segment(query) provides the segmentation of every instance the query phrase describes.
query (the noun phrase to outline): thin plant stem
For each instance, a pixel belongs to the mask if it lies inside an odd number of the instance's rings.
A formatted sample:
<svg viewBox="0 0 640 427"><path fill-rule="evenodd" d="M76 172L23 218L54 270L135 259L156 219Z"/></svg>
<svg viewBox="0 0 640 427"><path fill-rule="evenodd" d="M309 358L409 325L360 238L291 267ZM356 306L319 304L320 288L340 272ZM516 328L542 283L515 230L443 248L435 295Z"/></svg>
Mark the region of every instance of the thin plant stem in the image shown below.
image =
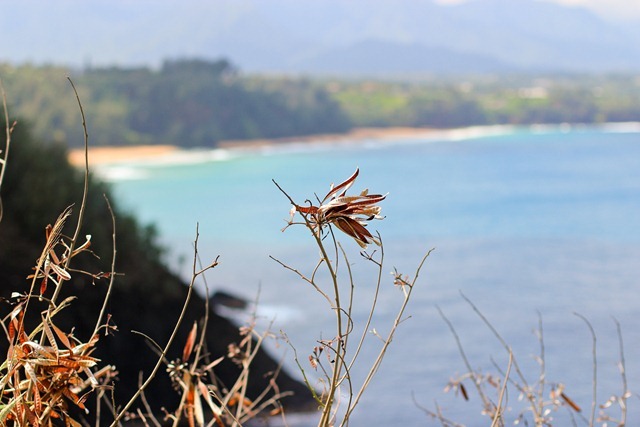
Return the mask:
<svg viewBox="0 0 640 427"><path fill-rule="evenodd" d="M472 308L494 335L502 345L507 353L511 351L509 346L491 323L482 313L472 301L461 292L459 293ZM517 362L517 359L513 358L513 366L522 384L522 388L525 392L525 395L531 404L536 419L540 418L541 414L538 413L536 405L534 404L535 398L532 394L531 389L526 379Z"/></svg>
<svg viewBox="0 0 640 427"><path fill-rule="evenodd" d="M542 414L543 410L544 402L544 392L546 381L546 367L545 350L544 337L542 315L538 310L538 336L540 348L540 354L539 358L540 368L540 374L538 388L538 394L537 398L539 403L538 408L538 413Z"/></svg>
<svg viewBox="0 0 640 427"><path fill-rule="evenodd" d="M320 396L318 395L316 390L312 386L306 374L306 372L302 366L299 359L296 348L295 348L286 334L281 330L281 334L286 343L289 345L294 353L294 360L299 369L302 376L303 376L303 380L305 384L311 393L315 401L320 405L323 403Z"/></svg>
<svg viewBox="0 0 640 427"><path fill-rule="evenodd" d="M337 334L337 341L336 354L342 354L343 343L342 338L342 316L340 298L340 294L338 282L337 273L333 268L321 238L320 234L320 228L313 235L320 250L330 276L334 291ZM331 410L335 397L343 361L341 357L336 357L332 372L332 376L330 380L327 401L324 407L319 425L324 426L329 426ZM309 228L313 231L312 226L306 216L303 216Z"/></svg>
<svg viewBox="0 0 640 427"><path fill-rule="evenodd" d="M593 367L592 382L592 395L591 414L589 420L589 427L593 427L595 420L595 415L597 404L597 358L596 347L597 341L595 331L593 327L587 318L579 313L573 313L578 317L585 322L590 332L592 339L592 363Z"/></svg>
<svg viewBox="0 0 640 427"><path fill-rule="evenodd" d="M191 372L195 371L200 360L201 356L201 352L205 345L205 340L209 317L209 287L206 279L206 275L203 274L202 276L205 288L205 313L204 318L201 323L202 325L200 335L200 339L198 345L196 346L194 360L191 367ZM200 256L196 253L197 258L199 267L201 271L204 269Z"/></svg>
<svg viewBox="0 0 640 427"><path fill-rule="evenodd" d="M348 409L345 419L348 420L351 413L358 403L362 395L367 388L380 366L388 348L392 341L396 330L400 323L404 320L403 317L404 313L410 299L411 294L418 279L421 271L427 259L433 251L435 249L431 249L424 256L418 266L412 282L408 285L409 289L405 297L391 328L377 357L369 371L356 397L354 398L352 407Z"/></svg>
<svg viewBox="0 0 640 427"><path fill-rule="evenodd" d="M142 393L140 397L143 405L146 410L149 417L153 423L155 427L161 427L160 423L156 418L146 398L146 397L145 393ZM143 377L141 372L139 376L138 387L142 387L142 381Z"/></svg>
<svg viewBox="0 0 640 427"><path fill-rule="evenodd" d="M169 348L177 335L178 330L183 320L192 295L195 279L199 273L196 272L197 258L197 245L199 237L199 226L196 224L196 235L194 243L195 251L193 265L193 273L181 312L174 326L174 328L156 364L146 380L118 414L110 427L114 427L131 407L151 382L164 362ZM210 267L215 266L214 262Z"/></svg>
<svg viewBox="0 0 640 427"><path fill-rule="evenodd" d="M83 194L76 227L74 234L70 242L68 251L69 255L66 260L64 266L67 270L71 261L71 256L80 233L81 228L83 224L84 216L86 208L86 203L88 195L89 177L88 143L89 138L84 110L78 93L75 85L69 76L67 77L76 97L82 120L82 126L84 134L84 148L85 158L84 179ZM51 304L55 304L61 290L61 286L64 280L60 280L57 284L52 297L51 298Z"/></svg>
<svg viewBox="0 0 640 427"><path fill-rule="evenodd" d="M332 302L329 296L319 287L315 281L314 277L316 272L321 265L323 261L319 261L315 268L311 279L308 278L298 270L284 263L278 259L272 256L268 256L273 260L279 264L286 269L291 271L297 275L303 280L313 286L317 292L321 294L327 301L331 307L333 307Z"/></svg>
<svg viewBox="0 0 640 427"><path fill-rule="evenodd" d="M619 367L623 387L622 394L619 400L619 403L621 411L620 426L626 426L627 412L627 406L626 402L629 393L628 386L626 371L626 366L624 350L624 345L621 328L620 324L618 320L614 318L615 323L618 337L619 345L619 354L620 358Z"/></svg>
<svg viewBox="0 0 640 427"><path fill-rule="evenodd" d="M330 340L320 340L321 347L329 351L330 367L325 368L318 358L319 352L315 349L311 360L314 368L321 370L327 383L321 403L321 416L317 426L326 427L336 424L348 425L351 414L379 368L398 327L405 320L404 313L421 269L431 251L422 259L412 283L402 280L393 283L400 284L404 298L386 339L375 333L384 342L355 396L351 371L362 349L372 321L377 304L381 282L382 262L375 261L371 255L361 252L364 257L378 266L378 272L373 301L361 336L358 341L354 355L347 361L347 351L349 347L350 335L354 330L353 314L355 297L355 280L349 259L344 248L337 240L334 233L333 225L353 238L364 249L370 242L382 246L379 234L377 238L365 229L366 224L360 222L379 218L380 207L373 205L387 197L380 195L368 195L368 191L364 191L358 196L352 197L344 196L358 174L358 170L348 179L336 186L332 185L330 191L322 200L318 198L318 207L308 200L309 207L299 205L274 181L277 187L293 205L291 212L292 216L285 229L294 224L303 224L311 233L320 252L320 259L309 280L291 267L284 265L309 283L327 299L334 312L337 332L335 337ZM325 293L315 280L318 269L324 262L333 291ZM336 421L342 403L338 390L346 383L348 389L345 393L347 397L345 412L340 421ZM339 277L341 261L345 263L347 284L342 285L342 281ZM293 217L296 212L302 217L303 222L293 222ZM332 248L324 242L327 236L331 236ZM348 296L342 295L346 289L349 285ZM330 250L334 252L334 259L328 255Z"/></svg>
<svg viewBox="0 0 640 427"><path fill-rule="evenodd" d="M0 159L0 190L1 190L6 168L9 153L11 142L11 136L14 125L10 124L5 88L1 78L0 79L0 90L2 93L2 101L4 114L5 124L5 147L3 155ZM3 210L2 199L0 196L0 222L3 216Z"/></svg>
<svg viewBox="0 0 640 427"><path fill-rule="evenodd" d="M342 314L337 273L332 266L322 239L320 226L315 230L307 215L302 214L306 226L311 232L321 253L321 257L325 262L333 286L335 306L333 307L336 317L337 341L336 354L342 354L343 348L342 335L343 331L342 318ZM321 418L318 425L321 426L326 426L330 425L332 408L338 386L340 374L342 367L342 358L336 358L332 370L332 374L330 379L327 400L323 405ZM293 205L296 205L292 198L273 180L274 183Z"/></svg>
<svg viewBox="0 0 640 427"><path fill-rule="evenodd" d="M485 408L492 411L495 409L495 405L491 401L486 395L480 384L481 383L467 356L459 336L452 323L446 316L440 307L437 304L436 307L440 315L447 325L455 340L460 354L471 378L472 382L478 393L482 401Z"/></svg>
<svg viewBox="0 0 640 427"><path fill-rule="evenodd" d="M360 352L363 347L366 336L369 332L369 328L371 324L377 303L382 280L382 274L384 258L384 245L380 244L380 261L376 261L370 256L365 257L378 266L378 270L376 284L373 299L367 320L366 320L364 328L350 365L350 369L356 361ZM378 238L382 244L381 238L378 234Z"/></svg>
<svg viewBox="0 0 640 427"><path fill-rule="evenodd" d="M509 360L506 373L503 382L498 400L496 407L497 408L492 422L491 427L495 427L501 425L505 425L502 416L504 411L502 408L502 404L506 394L506 390L511 369L513 362L513 352L510 351L509 356Z"/></svg>
<svg viewBox="0 0 640 427"><path fill-rule="evenodd" d="M110 298L115 278L115 267L117 250L116 241L116 221L114 212L107 196L103 195L107 204L108 209L110 213L112 224L112 244L113 248L112 253L112 261L108 287L107 292L104 298L100 313L96 322L96 325L92 334L92 337L96 335L99 329L102 325L102 320L106 312L108 302Z"/></svg>
<svg viewBox="0 0 640 427"><path fill-rule="evenodd" d="M348 346L350 336L353 329L353 322L352 317L354 297L355 286L353 272L347 255L344 249L340 243L335 242L335 236L334 238L334 243L337 243L335 248L339 248L341 255L344 260L347 272L347 276L349 280L349 295L347 309L343 311L348 321L347 330L344 335L344 348L349 348L349 344ZM332 236L334 232L331 230Z"/></svg>
<svg viewBox="0 0 640 427"><path fill-rule="evenodd" d="M466 427L463 425L455 422L451 420L444 417L442 413L441 409L437 402L433 402L436 409L435 413L418 402L413 391L411 394L413 403L416 407L422 411L427 415L433 418L438 420L443 427Z"/></svg>

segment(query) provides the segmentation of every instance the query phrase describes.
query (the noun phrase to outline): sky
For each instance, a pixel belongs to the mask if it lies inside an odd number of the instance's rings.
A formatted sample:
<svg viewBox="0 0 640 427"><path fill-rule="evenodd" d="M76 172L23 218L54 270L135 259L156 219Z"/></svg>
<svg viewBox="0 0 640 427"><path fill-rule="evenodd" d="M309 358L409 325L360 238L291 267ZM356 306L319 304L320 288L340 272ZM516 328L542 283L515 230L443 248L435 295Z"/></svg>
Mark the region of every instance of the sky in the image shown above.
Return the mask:
<svg viewBox="0 0 640 427"><path fill-rule="evenodd" d="M601 16L608 19L621 19L625 20L640 19L640 0L546 0L548 1L565 5L582 6L588 8L597 13ZM467 2L471 0L436 0L436 2L443 4L454 4Z"/></svg>
<svg viewBox="0 0 640 427"><path fill-rule="evenodd" d="M264 64L278 52L257 48L267 45L270 40L285 53L295 51L288 34L283 31L271 31L270 24L277 30L286 26L291 34L307 34L308 27L314 28L312 35L319 35L316 50L302 51L288 57L290 62L318 55L323 43L327 45L337 40L353 43L390 33L393 26L393 40L416 40L425 33L422 21L418 21L410 28L402 26L404 17L399 13L387 18L386 12L397 4L412 4L415 0L388 0L374 2L370 0L287 0L277 2L270 0L60 0L0 0L0 5L6 13L0 16L0 61L72 64L76 66L113 64L158 65L162 59L179 54L183 56L227 56L243 69L271 69ZM607 43L618 33L628 36L628 40L640 40L640 0L501 0L514 7L527 1L538 1L587 8L607 20L608 38L599 30L588 34ZM374 13L365 27L338 17L357 15L355 13L332 16L333 10L322 10L325 4L330 4L334 10L344 8L349 12L364 10L368 2L381 4L379 16ZM324 26L307 25L303 19L293 19L280 26L286 19L286 11L271 7L272 4L292 4L314 18L315 23L328 19L336 24L333 33ZM460 48L465 38L454 44L447 40L428 38L429 44L494 56L495 52L469 47ZM243 14L246 4L259 4L268 17L264 26L254 15L235 23L234 18ZM562 28L571 40L581 28L557 25L537 25L543 29L550 28L555 38ZM262 40L246 31L230 36L234 29L244 25L270 35ZM532 58L540 51L536 40L525 37L524 42ZM449 4L472 2L482 0L421 0ZM598 49L593 43L585 42L582 51ZM502 37L506 45L516 43L510 37ZM480 39L471 33L466 37L472 42ZM505 3L497 3L488 18L495 17L494 9ZM497 29L491 26L489 34L498 34ZM438 29L439 22L431 22L431 28ZM636 58L640 56L625 53L627 58ZM530 65L533 59L529 58L522 62ZM544 16L545 24L554 18ZM599 50L609 55L610 50ZM525 16L526 23L532 20Z"/></svg>

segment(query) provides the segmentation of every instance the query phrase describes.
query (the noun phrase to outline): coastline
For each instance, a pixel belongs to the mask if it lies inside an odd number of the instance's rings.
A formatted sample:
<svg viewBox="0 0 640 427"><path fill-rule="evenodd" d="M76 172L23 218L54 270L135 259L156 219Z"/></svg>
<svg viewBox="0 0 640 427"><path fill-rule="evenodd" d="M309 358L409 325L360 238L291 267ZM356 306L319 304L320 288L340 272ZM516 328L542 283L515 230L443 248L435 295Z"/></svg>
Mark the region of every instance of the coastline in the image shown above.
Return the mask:
<svg viewBox="0 0 640 427"><path fill-rule="evenodd" d="M355 128L349 132L337 134L320 134L301 136L274 138L268 138L249 140L228 140L219 142L216 148L228 149L241 148L245 149L286 144L313 142L315 143L375 140L414 138L426 136L432 136L437 133L450 131L447 129L440 129L421 127L389 127L387 128Z"/></svg>
<svg viewBox="0 0 640 427"><path fill-rule="evenodd" d="M89 166L96 166L108 164L114 164L131 161L141 161L171 156L181 149L179 147L171 145L142 145L138 146L123 146L103 147L89 147ZM84 149L77 148L69 150L68 159L71 164L76 167L84 167L85 163L85 154Z"/></svg>
<svg viewBox="0 0 640 427"><path fill-rule="evenodd" d="M385 141L418 139L433 140L446 140L453 141L511 132L522 126L538 132L559 130L563 132L587 127L598 128L611 132L640 132L640 122L621 122L619 123L532 125L527 126L505 125L490 125L453 128L401 127L375 128L356 128L343 134L323 134L278 138L268 138L245 140L227 140L219 142L215 147L200 147L200 150L247 151L301 144L360 143L366 141ZM127 146L89 147L89 166L116 165L131 162L143 162L149 161L158 162L170 161L192 151L175 145L138 145ZM69 151L69 162L76 167L84 167L85 158L84 149L76 148Z"/></svg>
<svg viewBox="0 0 640 427"><path fill-rule="evenodd" d="M232 150L249 150L282 145L304 143L325 143L372 140L408 139L439 136L454 131L453 129L413 128L409 127L394 127L390 128L357 128L343 134L321 134L293 137L253 139L249 140L227 140L219 142L213 149ZM89 166L97 166L133 162L168 159L178 154L189 150L173 145L141 145L133 146L89 147ZM69 162L75 167L83 167L85 160L84 149L74 148L69 151Z"/></svg>

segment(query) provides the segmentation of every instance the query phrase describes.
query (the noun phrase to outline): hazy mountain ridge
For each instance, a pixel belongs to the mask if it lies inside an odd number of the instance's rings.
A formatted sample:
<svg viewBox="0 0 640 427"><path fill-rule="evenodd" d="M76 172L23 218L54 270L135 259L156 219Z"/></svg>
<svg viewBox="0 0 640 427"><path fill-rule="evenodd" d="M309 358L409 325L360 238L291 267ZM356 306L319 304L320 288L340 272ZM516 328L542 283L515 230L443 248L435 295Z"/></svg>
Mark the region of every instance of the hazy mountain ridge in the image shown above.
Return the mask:
<svg viewBox="0 0 640 427"><path fill-rule="evenodd" d="M446 48L434 47L413 43L407 44L390 42L378 40L366 40L344 48L334 49L297 64L293 68L310 73L353 75L363 74L394 75L414 76L420 73L440 73L461 72L468 73L513 72L520 70L490 56L470 53L460 53Z"/></svg>
<svg viewBox="0 0 640 427"><path fill-rule="evenodd" d="M221 0L205 3L189 0L180 3L171 1L160 3L145 0L133 2L97 0L92 8L77 0L57 2L56 11L47 16L40 2L28 1L14 6L11 13L0 16L5 48L0 60L15 62L25 61L67 63L82 65L92 60L97 65L116 63L122 65L158 63L164 58L191 57L217 58L224 55L246 71L325 73L338 74L441 73L496 72L508 70L589 71L599 72L640 70L640 32L635 25L608 22L586 9L533 0L478 0L454 6L442 6L427 0L368 0L365 7L360 0L325 0L321 2L294 0Z"/></svg>

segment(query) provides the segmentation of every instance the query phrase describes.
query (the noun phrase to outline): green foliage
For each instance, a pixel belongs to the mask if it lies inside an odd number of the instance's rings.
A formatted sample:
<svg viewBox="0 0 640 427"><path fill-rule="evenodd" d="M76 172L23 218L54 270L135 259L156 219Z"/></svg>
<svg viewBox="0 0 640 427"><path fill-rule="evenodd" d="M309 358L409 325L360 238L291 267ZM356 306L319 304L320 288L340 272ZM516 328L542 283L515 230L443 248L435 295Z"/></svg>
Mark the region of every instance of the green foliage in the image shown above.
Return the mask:
<svg viewBox="0 0 640 427"><path fill-rule="evenodd" d="M354 127L423 126L443 128L474 125L564 123L593 123L640 120L640 81L632 75L591 76L587 75L515 76L483 76L454 79L442 78L409 82L336 80L255 76L244 76L228 61L181 60L165 62L160 69L111 67L76 71L54 66L0 65L0 73L3 77L15 112L31 121L34 133L43 140L65 142L78 147L84 141L74 97L68 91L65 75L73 74L90 121L88 125L92 145L171 144L186 147L216 145L219 141L230 140L285 137L344 132Z"/></svg>
<svg viewBox="0 0 640 427"><path fill-rule="evenodd" d="M351 126L336 102L319 86L306 81L278 80L255 80L241 77L233 66L225 60L210 62L199 60L166 61L158 71L145 68L126 69L116 68L91 69L81 73L57 67L0 66L0 75L5 76L6 86L12 88L10 96L16 112L34 122L34 133L45 140L64 141L73 146L79 146L83 143L82 131L74 97L68 91L65 74L73 74L88 116L92 118L88 125L92 145L171 144L182 146L212 146L222 140L268 138L331 132L344 132Z"/></svg>
<svg viewBox="0 0 640 427"><path fill-rule="evenodd" d="M476 125L509 124L595 123L640 120L640 82L634 75L602 76L574 75L570 76L518 76L472 77L458 80L440 79L411 82L349 81L327 83L327 87L349 117L354 126L414 126L449 127Z"/></svg>
<svg viewBox="0 0 640 427"><path fill-rule="evenodd" d="M410 99L402 89L378 83L370 83L359 85L335 85L334 93L333 95L342 106L345 111L347 111L354 123L364 126L383 126L387 124L394 123L401 124L402 120L399 116L402 111L406 109Z"/></svg>
<svg viewBox="0 0 640 427"><path fill-rule="evenodd" d="M47 66L38 67L30 65L15 67L8 65L0 65L0 74L3 80L12 112L23 118L31 123L30 127L36 135L47 141L62 141L73 140L82 141L82 129L76 102L69 90L65 76L70 73L65 67ZM81 96L85 95L86 89L81 88Z"/></svg>

